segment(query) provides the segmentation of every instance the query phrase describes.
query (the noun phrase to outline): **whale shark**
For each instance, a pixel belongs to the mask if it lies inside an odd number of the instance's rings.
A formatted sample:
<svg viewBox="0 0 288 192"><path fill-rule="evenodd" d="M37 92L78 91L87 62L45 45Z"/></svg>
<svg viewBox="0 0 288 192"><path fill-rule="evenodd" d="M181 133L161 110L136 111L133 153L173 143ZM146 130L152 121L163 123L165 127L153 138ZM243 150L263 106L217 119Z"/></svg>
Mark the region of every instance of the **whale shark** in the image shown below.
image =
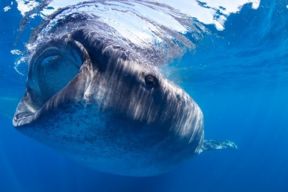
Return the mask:
<svg viewBox="0 0 288 192"><path fill-rule="evenodd" d="M193 47L193 43L188 40L184 35L179 35L163 26L153 25L147 21L138 24L146 23L153 32L153 40L134 28L121 28L121 22L129 22L131 18L123 17L127 14L145 20L133 9L127 9L133 1L123 1L121 5L114 1L89 1L66 7L57 11L42 23L31 36L29 44L28 57L29 66L25 92L17 107L13 120L13 124L20 132L56 149L70 157L100 171L116 174L132 176L148 176L161 174L170 170L182 162L196 155L209 150L226 149L234 149L238 147L231 141L204 140L204 118L200 107L185 90L168 79L160 70L161 66L167 64L182 53L180 46ZM155 7L160 5L154 3L150 4L137 2L139 6ZM169 7L161 7L164 12L171 11ZM112 17L120 18L118 23L113 21ZM177 15L174 16L175 23L180 21ZM123 13L123 8L130 11Z"/></svg>

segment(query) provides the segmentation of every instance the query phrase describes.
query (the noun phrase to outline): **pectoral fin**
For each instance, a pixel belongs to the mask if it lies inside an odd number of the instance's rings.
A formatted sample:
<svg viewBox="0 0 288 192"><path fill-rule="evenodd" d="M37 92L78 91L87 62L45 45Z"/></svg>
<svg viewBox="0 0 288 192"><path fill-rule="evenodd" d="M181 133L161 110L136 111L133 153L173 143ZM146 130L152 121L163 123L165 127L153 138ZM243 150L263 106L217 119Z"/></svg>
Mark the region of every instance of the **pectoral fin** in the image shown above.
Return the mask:
<svg viewBox="0 0 288 192"><path fill-rule="evenodd" d="M233 142L228 140L224 141L208 140L204 140L204 141L201 148L200 148L198 152L199 154L205 151L217 150L228 149L233 149L233 150L238 148L236 144Z"/></svg>

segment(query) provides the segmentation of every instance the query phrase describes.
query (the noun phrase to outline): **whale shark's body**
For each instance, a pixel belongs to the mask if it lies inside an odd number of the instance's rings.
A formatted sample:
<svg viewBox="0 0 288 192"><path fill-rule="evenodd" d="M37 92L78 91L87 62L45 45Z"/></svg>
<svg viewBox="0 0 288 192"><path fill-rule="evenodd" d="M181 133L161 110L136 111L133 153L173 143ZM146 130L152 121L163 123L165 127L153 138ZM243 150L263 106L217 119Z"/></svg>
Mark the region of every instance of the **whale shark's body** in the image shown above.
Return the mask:
<svg viewBox="0 0 288 192"><path fill-rule="evenodd" d="M99 20L97 16L81 11L73 12L68 8L60 11L53 15L48 22L42 24L32 38L30 43L34 48L30 50L29 71L25 95L18 105L13 121L14 126L20 131L75 158L99 170L117 174L139 176L145 176L159 174L167 171L179 163L205 150L224 148L236 148L232 142L204 142L203 117L201 109L185 91L167 79L159 71L159 63L164 62L163 52L157 52L156 48L140 46L136 43L115 38L119 33ZM98 10L94 2L77 5L80 6L91 6Z"/></svg>

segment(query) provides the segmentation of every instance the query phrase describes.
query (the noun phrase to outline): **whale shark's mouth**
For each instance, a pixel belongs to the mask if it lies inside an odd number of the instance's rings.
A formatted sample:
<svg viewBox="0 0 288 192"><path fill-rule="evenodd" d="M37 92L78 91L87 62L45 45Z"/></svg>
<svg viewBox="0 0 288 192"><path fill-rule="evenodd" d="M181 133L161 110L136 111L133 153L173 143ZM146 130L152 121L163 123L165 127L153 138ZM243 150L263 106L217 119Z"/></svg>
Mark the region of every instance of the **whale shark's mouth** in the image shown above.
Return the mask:
<svg viewBox="0 0 288 192"><path fill-rule="evenodd" d="M81 58L81 54L74 45L73 47L71 42L64 47L60 47L54 46L44 49L36 59L35 64L32 64L34 68L32 71L34 78L36 78L38 82L40 97L45 103L48 99L63 88L74 78L79 71L80 67L83 62L83 58Z"/></svg>
<svg viewBox="0 0 288 192"><path fill-rule="evenodd" d="M69 89L69 86L77 76L80 73L81 67L87 58L88 57L82 44L76 41L69 39L54 40L40 47L33 56L30 62L26 93L19 105L14 116L13 123L15 127L22 126L30 123L37 119L41 110L51 104L55 98L67 89Z"/></svg>

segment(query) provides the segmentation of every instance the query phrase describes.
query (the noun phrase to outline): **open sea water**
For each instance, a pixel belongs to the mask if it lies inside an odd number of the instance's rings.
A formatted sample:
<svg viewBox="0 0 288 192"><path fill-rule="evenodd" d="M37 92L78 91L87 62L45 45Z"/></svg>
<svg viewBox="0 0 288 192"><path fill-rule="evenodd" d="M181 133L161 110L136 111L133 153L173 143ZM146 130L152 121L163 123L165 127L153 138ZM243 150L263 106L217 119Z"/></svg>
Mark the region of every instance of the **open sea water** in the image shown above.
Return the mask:
<svg viewBox="0 0 288 192"><path fill-rule="evenodd" d="M190 17L196 19L201 27L205 28L193 36L193 29L185 31L168 21L166 26L182 34L194 42L192 46L181 55L162 68L164 74L170 79L179 85L195 99L203 111L205 118L205 132L206 138L222 140L229 139L238 144L238 151L216 151L204 153L190 160L168 173L159 176L139 178L118 176L98 172L86 166L73 161L60 153L21 134L14 129L11 122L16 106L24 91L27 74L27 64L21 61L30 33L53 8L37 8L37 1L12 0L0 0L0 192L56 192L61 191L78 192L113 192L219 192L288 192L288 186L288 67L288 0L263 0L259 1L231 0L217 0L195 1L199 7L189 7L191 0L167 1L166 3ZM144 30L145 26L134 26L131 18L126 18L128 24L130 19L131 26L126 29L132 33L128 36L132 38L135 30ZM139 40L139 36L135 36L134 41ZM121 35L127 35L125 29ZM212 18L208 16L204 14L212 14ZM105 14L100 15L105 18Z"/></svg>

